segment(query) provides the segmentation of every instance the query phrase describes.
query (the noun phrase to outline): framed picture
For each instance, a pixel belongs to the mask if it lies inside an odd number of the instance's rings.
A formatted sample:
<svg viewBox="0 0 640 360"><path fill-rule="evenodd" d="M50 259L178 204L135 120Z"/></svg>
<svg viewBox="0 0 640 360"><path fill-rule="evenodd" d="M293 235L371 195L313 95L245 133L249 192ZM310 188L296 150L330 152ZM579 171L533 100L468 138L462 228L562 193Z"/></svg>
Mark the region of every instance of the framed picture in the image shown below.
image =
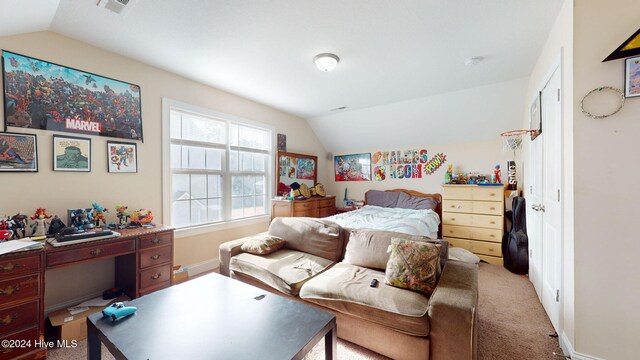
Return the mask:
<svg viewBox="0 0 640 360"><path fill-rule="evenodd" d="M83 172L91 172L91 139L87 138L73 137L69 136L53 135L53 171L60 171Z"/></svg>
<svg viewBox="0 0 640 360"><path fill-rule="evenodd" d="M541 92L538 93L530 108L530 120L529 129L533 131L531 131L530 136L532 141L540 135L542 131L542 124L541 101Z"/></svg>
<svg viewBox="0 0 640 360"><path fill-rule="evenodd" d="M137 146L135 143L117 142L108 141L107 144L108 166L108 172L113 173L137 173Z"/></svg>
<svg viewBox="0 0 640 360"><path fill-rule="evenodd" d="M4 118L6 126L28 128L91 135L97 135L142 141L141 100L140 87L136 85L3 50L2 55L2 62L4 86Z"/></svg>
<svg viewBox="0 0 640 360"><path fill-rule="evenodd" d="M334 157L335 181L371 181L371 154L369 153L364 154L342 155Z"/></svg>
<svg viewBox="0 0 640 360"><path fill-rule="evenodd" d="M286 136L287 135L278 133L277 136L277 147L278 151L286 152Z"/></svg>
<svg viewBox="0 0 640 360"><path fill-rule="evenodd" d="M0 172L38 172L37 149L37 140L35 134L0 133Z"/></svg>
<svg viewBox="0 0 640 360"><path fill-rule="evenodd" d="M633 97L640 96L640 56L636 57L625 59L625 97Z"/></svg>

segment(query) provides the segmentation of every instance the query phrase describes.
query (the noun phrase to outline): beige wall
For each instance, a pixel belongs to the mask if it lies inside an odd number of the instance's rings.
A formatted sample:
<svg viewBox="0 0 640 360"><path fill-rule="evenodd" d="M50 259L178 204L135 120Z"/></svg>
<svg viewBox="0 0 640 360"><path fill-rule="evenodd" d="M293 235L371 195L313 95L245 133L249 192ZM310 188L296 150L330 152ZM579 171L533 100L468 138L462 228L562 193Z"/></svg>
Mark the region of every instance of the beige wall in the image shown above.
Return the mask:
<svg viewBox="0 0 640 360"><path fill-rule="evenodd" d="M496 164L500 164L502 171L502 179L506 184L506 162L513 159L513 152L502 152L502 144L497 133L495 141L461 143L453 144L410 146L404 148L390 149L383 149L377 148L363 149L356 153L374 153L378 151L425 149L429 152L429 158L438 153L445 153L446 161L434 174L425 176L419 179L389 179L387 174L387 179L383 181L360 181L336 182L333 171L333 160L326 162L326 168L330 178L328 182L327 191L336 196L337 205L341 208L344 195L344 189L348 188L348 197L352 199L363 200L365 192L370 189L382 190L400 188L415 190L426 193L442 193L442 185L446 168L453 163L455 172L477 172L491 175Z"/></svg>
<svg viewBox="0 0 640 360"><path fill-rule="evenodd" d="M563 195L562 202L563 206L562 283L562 306L559 332L575 347L574 304L574 236L573 221L574 213L573 154L573 64L573 0L565 0L544 47L532 72L527 91L523 125L525 129L529 127L529 113L530 105L538 92L544 87L559 59L562 73L562 91L563 107L562 111L563 153ZM527 169L526 162L528 155L528 141L524 141L523 154L525 173ZM529 189L526 185L526 174L524 174L524 184L523 189ZM528 193L524 191L525 198Z"/></svg>
<svg viewBox="0 0 640 360"><path fill-rule="evenodd" d="M162 218L161 140L161 101L163 97L269 124L275 127L276 132L287 134L288 151L317 155L320 159L326 157L326 152L305 120L130 59L51 32L34 33L0 38L0 48L140 85L142 98L142 114L145 142L138 144L139 173L135 174L107 174L106 153L106 138L92 137L92 173L52 172L52 132L28 130L38 135L39 159L40 172L31 174L19 173L0 173L0 182L3 192L0 202L0 214L13 214L20 210L26 213L33 213L37 207L45 207L52 213L63 215L66 209L90 205L94 200L111 209L117 204L124 203L131 208L147 208L153 211L159 223ZM260 231L266 228L266 223L237 229L214 232L204 235L176 239L175 262L185 266L217 258L219 243L247 233ZM69 278L66 270L60 277L54 272L47 276L47 297L53 301L61 301L63 297L72 298L94 293L104 289L103 284L92 282L79 274L83 269L78 268L78 276L72 287L61 283ZM90 268L101 276L108 276L114 265L100 262ZM326 168L319 168L319 181L326 182ZM18 132L22 129L10 128L10 131ZM115 219L112 212L107 220Z"/></svg>
<svg viewBox="0 0 640 360"><path fill-rule="evenodd" d="M604 119L596 120L584 116L579 109L579 102L585 94L596 87L605 86L624 88L624 59L602 63L601 61L639 28L640 0L610 0L606 1L576 0L574 11L574 90L573 105L575 117L574 126L575 243L575 348L578 352L605 359L637 359L640 334L640 267L637 260L640 249L637 226L640 194L633 185L640 176L638 165L638 136L640 132L640 98L628 98L623 109L616 115ZM611 102L598 101L606 98L605 94L591 98L589 103L594 111L605 113L612 109Z"/></svg>

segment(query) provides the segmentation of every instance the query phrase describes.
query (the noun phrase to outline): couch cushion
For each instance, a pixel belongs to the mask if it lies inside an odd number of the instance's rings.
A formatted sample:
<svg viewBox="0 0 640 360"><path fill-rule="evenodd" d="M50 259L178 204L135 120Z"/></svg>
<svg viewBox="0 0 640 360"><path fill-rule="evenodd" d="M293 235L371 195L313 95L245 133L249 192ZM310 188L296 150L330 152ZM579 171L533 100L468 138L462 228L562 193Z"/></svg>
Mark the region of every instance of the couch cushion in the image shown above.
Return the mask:
<svg viewBox="0 0 640 360"><path fill-rule="evenodd" d="M429 323L427 315L427 310L429 298L423 294L408 290L397 288L384 284L384 272L343 263L339 263L306 282L301 288L300 297L305 300L352 316L383 325L401 332L418 336L429 336ZM370 287L371 280L375 278L380 282L377 288Z"/></svg>
<svg viewBox="0 0 640 360"><path fill-rule="evenodd" d="M257 255L246 253L239 254L231 258L230 265L230 270L234 272L238 272L252 277L286 294L295 296L298 295L301 286L312 277L332 265L332 261L309 254L298 251L286 249L282 249L273 253L265 255Z"/></svg>
<svg viewBox="0 0 640 360"><path fill-rule="evenodd" d="M391 252L385 273L385 282L392 286L414 290L429 294L433 291L436 285L437 281L436 273L439 266L439 254L441 245L426 242L406 240L406 239L393 238L391 244Z"/></svg>
<svg viewBox="0 0 640 360"><path fill-rule="evenodd" d="M423 241L441 245L440 252L440 268L437 270L439 275L448 257L448 241L431 239L425 236L411 235L396 232L377 230L358 229L356 230L351 230L348 242L345 251L344 262L355 265L376 269L386 269L387 264L389 257L388 249L391 244L391 239L395 237L415 241Z"/></svg>
<svg viewBox="0 0 640 360"><path fill-rule="evenodd" d="M287 217L283 218L275 218L271 223L268 233L270 235L279 237L285 240L285 248L296 250L334 261L339 261L342 255L343 239L343 230L339 225L332 221L316 218L294 217Z"/></svg>

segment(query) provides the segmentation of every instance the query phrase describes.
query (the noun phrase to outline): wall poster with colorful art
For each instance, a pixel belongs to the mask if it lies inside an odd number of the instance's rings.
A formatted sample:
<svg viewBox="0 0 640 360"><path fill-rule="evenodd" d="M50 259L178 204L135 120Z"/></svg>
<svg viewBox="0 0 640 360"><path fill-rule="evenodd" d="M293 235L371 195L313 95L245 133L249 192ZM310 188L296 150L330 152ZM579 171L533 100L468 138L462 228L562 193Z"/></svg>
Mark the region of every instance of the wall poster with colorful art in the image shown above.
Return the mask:
<svg viewBox="0 0 640 360"><path fill-rule="evenodd" d="M446 161L446 155L440 153L430 156L426 149L411 149L409 150L379 151L374 153L372 158L373 174L375 181L383 181L387 179L419 179L424 176L431 175L443 165Z"/></svg>
<svg viewBox="0 0 640 360"><path fill-rule="evenodd" d="M113 173L137 173L137 145L134 143L117 142L107 141L108 167L108 172Z"/></svg>
<svg viewBox="0 0 640 360"><path fill-rule="evenodd" d="M26 134L0 133L0 172L38 172L37 145L36 134Z"/></svg>
<svg viewBox="0 0 640 360"><path fill-rule="evenodd" d="M334 161L335 181L371 181L371 156L370 152L365 154L356 154L335 156Z"/></svg>
<svg viewBox="0 0 640 360"><path fill-rule="evenodd" d="M5 126L67 132L79 134L105 136L142 141L141 100L140 87L135 85L49 62L3 50L2 57L4 88L4 108Z"/></svg>

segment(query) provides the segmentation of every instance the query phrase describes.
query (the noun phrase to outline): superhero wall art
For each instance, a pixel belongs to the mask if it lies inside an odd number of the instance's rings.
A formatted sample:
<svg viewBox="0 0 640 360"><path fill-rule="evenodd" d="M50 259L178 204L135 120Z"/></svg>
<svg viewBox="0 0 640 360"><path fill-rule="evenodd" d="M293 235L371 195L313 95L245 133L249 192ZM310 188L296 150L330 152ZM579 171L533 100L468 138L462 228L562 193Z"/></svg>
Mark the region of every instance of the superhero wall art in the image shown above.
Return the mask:
<svg viewBox="0 0 640 360"><path fill-rule="evenodd" d="M139 86L82 71L7 51L2 51L2 58L4 89L4 113L6 126L68 132L79 134L106 136L134 140L142 140L141 99Z"/></svg>

